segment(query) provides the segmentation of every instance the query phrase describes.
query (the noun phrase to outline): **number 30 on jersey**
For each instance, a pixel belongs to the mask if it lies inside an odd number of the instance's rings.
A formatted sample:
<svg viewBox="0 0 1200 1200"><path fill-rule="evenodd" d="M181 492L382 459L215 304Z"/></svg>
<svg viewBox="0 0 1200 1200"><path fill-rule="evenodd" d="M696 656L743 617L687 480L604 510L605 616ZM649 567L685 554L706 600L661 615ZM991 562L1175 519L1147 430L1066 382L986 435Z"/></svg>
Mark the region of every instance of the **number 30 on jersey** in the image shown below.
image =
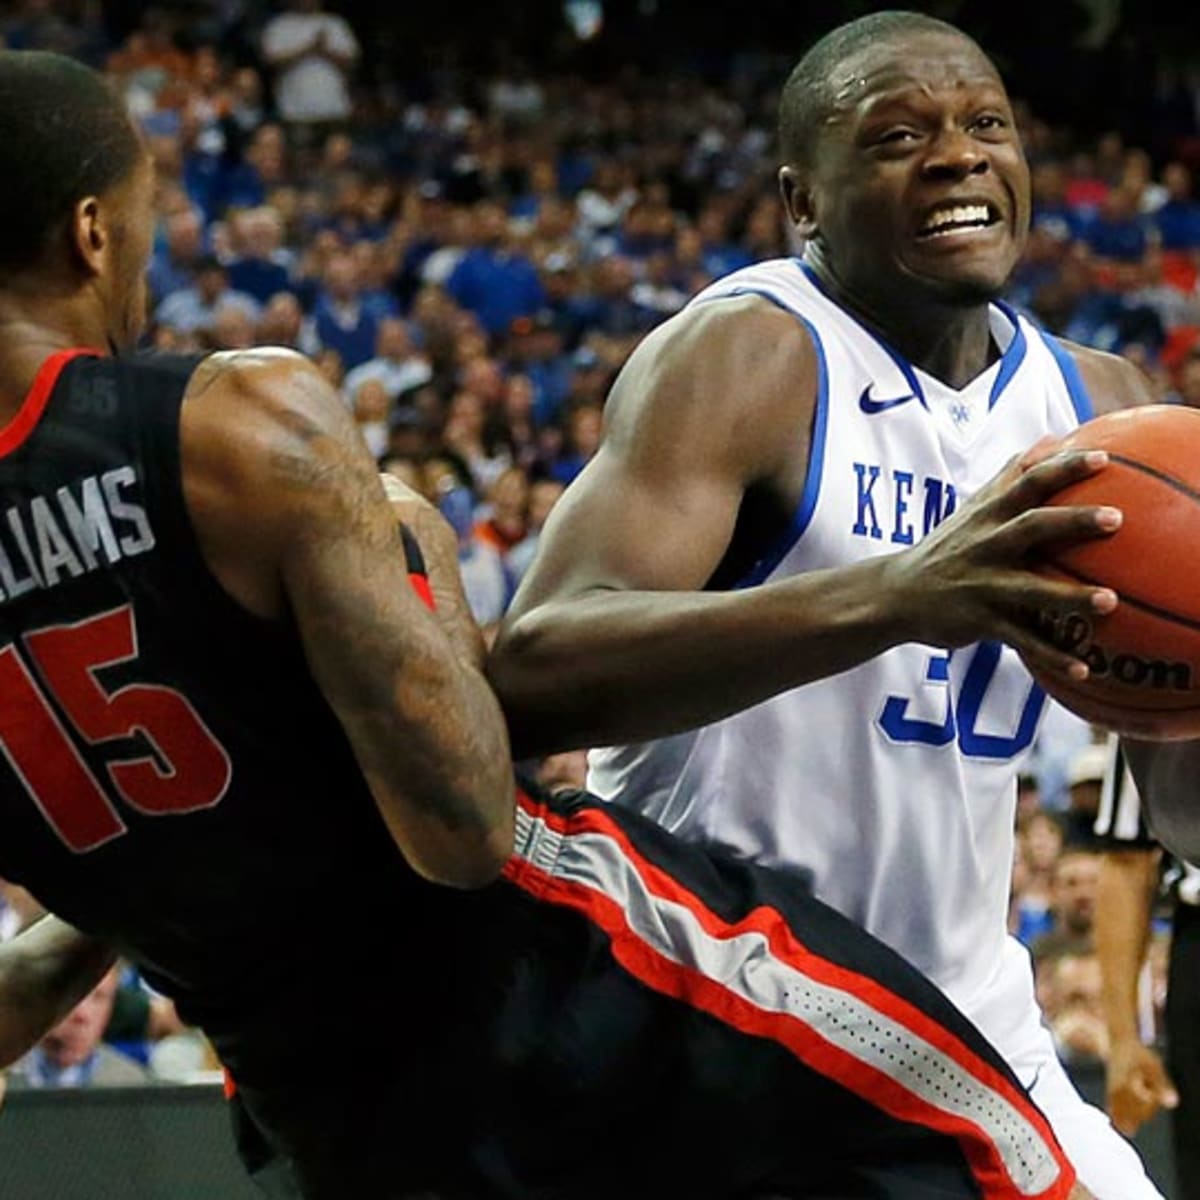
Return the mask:
<svg viewBox="0 0 1200 1200"><path fill-rule="evenodd" d="M1014 732L1006 735L982 732L980 717L986 711L989 691L993 689L1004 648L997 642L981 642L973 649L956 699L950 677L951 652L936 653L928 661L924 686L944 693L943 718L939 721L910 717L909 710L914 698L895 695L888 696L879 718L879 726L893 742L945 746L957 740L961 752L968 757L1000 759L1011 758L1030 746L1036 732L1046 697L1044 691L1022 671L1029 687Z"/></svg>

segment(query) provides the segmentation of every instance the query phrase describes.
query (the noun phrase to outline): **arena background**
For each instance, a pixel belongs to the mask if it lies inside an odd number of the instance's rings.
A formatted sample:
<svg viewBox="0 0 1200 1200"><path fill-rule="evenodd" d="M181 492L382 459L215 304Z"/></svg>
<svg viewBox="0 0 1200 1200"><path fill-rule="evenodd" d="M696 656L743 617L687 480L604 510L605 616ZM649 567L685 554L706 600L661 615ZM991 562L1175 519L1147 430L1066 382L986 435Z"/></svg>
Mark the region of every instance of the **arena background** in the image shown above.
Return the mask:
<svg viewBox="0 0 1200 1200"><path fill-rule="evenodd" d="M360 52L344 71L350 111L281 121L262 35L279 9L242 0L156 5L29 0L0 6L0 38L14 49L61 49L109 72L144 125L162 172L147 347L205 350L283 341L310 353L343 391L379 461L431 495L459 530L470 599L482 626L493 629L533 551L544 514L594 450L604 393L633 345L708 280L748 261L794 251L775 204L773 107L787 70L815 35L881 5L763 0L741 5L664 0L519 0L502 5L344 3L324 6L347 21ZM1004 4L954 1L911 6L955 22L981 40L1008 78L1037 180L1034 235L1010 298L1056 332L1130 356L1150 373L1162 401L1200 405L1200 217L1188 174L1200 167L1200 28L1186 7L1107 0ZM103 1037L141 1071L121 1087L44 1086L55 1074L17 1067L0 1114L0 1200L251 1196L233 1156L215 1066L207 1047L126 967ZM1063 960L1089 961L1094 880L1067 899L1059 865L1064 847L1086 845L1099 777L1096 733L1060 713L1046 725L1022 792L1011 926L1032 947L1050 1020L1070 1068L1089 1096L1102 1103L1105 1040L1094 979L1064 996L1054 974ZM1144 1037L1161 1044L1169 909L1163 894L1144 983ZM1159 1185L1174 1195L1164 1117L1137 1137ZM0 936L10 936L37 908L18 888L4 886ZM534 764L547 782L579 780L579 755Z"/></svg>

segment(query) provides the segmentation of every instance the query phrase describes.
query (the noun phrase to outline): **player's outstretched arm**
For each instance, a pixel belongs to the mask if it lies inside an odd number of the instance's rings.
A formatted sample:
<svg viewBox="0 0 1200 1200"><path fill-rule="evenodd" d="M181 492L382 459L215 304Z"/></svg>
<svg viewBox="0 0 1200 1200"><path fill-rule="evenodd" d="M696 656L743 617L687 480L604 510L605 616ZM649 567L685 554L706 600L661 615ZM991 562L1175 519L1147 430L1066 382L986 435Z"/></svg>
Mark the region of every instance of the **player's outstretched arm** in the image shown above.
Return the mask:
<svg viewBox="0 0 1200 1200"><path fill-rule="evenodd" d="M608 401L603 447L557 505L490 657L488 671L503 704L517 756L663 736L728 716L792 687L846 670L903 641L956 646L987 638L1009 641L1047 671L1082 668L1019 619L1021 607L1047 604L1086 607L1097 589L1046 581L1025 568L1028 552L1043 540L1102 535L1095 508L1042 508L1053 492L1099 468L1082 455L1058 456L1024 472L1016 464L911 551L737 591L703 592L731 544L745 497L753 494L790 518L802 493L820 370L817 349L794 317L757 298L747 297L687 309L647 337L627 362Z"/></svg>
<svg viewBox="0 0 1200 1200"><path fill-rule="evenodd" d="M1106 1073L1107 1108L1116 1128L1130 1137L1163 1106L1174 1107L1178 1101L1159 1054L1142 1043L1138 1020L1138 984L1149 941L1152 902L1158 879L1160 851L1133 847L1103 853L1095 916L1095 941L1102 974L1104 1015L1110 1042Z"/></svg>
<svg viewBox="0 0 1200 1200"><path fill-rule="evenodd" d="M206 560L232 596L262 616L294 622L315 680L342 724L391 834L415 870L433 880L457 886L480 886L495 877L511 852L514 806L511 760L500 710L478 666L457 649L409 585L397 522L376 468L341 400L306 359L283 351L214 355L194 375L184 406L181 431L185 492Z"/></svg>
<svg viewBox="0 0 1200 1200"><path fill-rule="evenodd" d="M22 1056L73 1009L99 983L115 961L115 953L103 943L85 935L52 915L44 915L8 942L0 943L0 1067L8 1066Z"/></svg>

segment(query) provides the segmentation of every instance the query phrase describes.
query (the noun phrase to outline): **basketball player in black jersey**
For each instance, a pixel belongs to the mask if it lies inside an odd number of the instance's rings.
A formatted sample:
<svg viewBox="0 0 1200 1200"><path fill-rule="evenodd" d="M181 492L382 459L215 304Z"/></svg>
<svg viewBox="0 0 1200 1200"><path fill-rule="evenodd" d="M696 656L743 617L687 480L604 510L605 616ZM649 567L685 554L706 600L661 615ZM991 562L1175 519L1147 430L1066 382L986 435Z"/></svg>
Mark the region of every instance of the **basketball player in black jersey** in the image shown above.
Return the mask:
<svg viewBox="0 0 1200 1200"><path fill-rule="evenodd" d="M979 1033L903 961L809 896L796 880L684 846L650 823L578 794L549 798L514 788L501 716L479 673L481 647L455 574L453 534L412 496L398 500L428 558L434 614L410 584L393 509L342 402L299 355L268 351L186 360L127 356L140 328L154 186L148 159L119 102L89 70L52 54L0 53L0 811L0 875L21 883L79 934L50 917L0 953L0 1051L17 1054L119 951L206 1034L236 1083L238 1108L257 1137L249 1162L308 1197L554 1198L662 1197L1068 1197L1074 1176L1039 1112Z"/></svg>

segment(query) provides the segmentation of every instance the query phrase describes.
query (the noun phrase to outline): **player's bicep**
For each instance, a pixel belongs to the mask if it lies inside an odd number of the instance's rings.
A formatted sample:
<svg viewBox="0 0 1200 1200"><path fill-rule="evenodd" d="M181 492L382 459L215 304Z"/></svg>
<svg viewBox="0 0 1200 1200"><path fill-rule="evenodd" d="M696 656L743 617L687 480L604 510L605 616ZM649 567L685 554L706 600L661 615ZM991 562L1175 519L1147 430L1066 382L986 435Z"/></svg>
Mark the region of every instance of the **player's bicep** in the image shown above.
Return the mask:
<svg viewBox="0 0 1200 1200"><path fill-rule="evenodd" d="M731 472L697 469L685 474L640 470L614 449L603 448L554 508L539 545L539 554L525 580L514 607L536 603L551 591L563 596L597 589L648 590L689 590L701 587L716 569L731 539L742 494L742 482Z"/></svg>
<svg viewBox="0 0 1200 1200"><path fill-rule="evenodd" d="M600 452L564 494L539 541L539 555L513 606L518 614L549 596L564 598L592 589L692 590L705 585L729 548L744 494L753 483L775 479L803 456L815 390L815 351L793 318L755 298L719 302L669 322L645 340L621 373L606 406L605 433Z"/></svg>
<svg viewBox="0 0 1200 1200"><path fill-rule="evenodd" d="M1155 402L1157 398L1150 378L1137 364L1127 358L1071 343L1064 343L1065 347L1074 359L1095 414L1099 415Z"/></svg>
<svg viewBox="0 0 1200 1200"><path fill-rule="evenodd" d="M389 697L392 671L398 668L401 649L425 618L406 579L397 525L375 473L342 446L322 447L275 464L274 477L281 493L289 493L291 502L279 496L279 572L286 601L317 682L336 709L353 708Z"/></svg>
<svg viewBox="0 0 1200 1200"><path fill-rule="evenodd" d="M363 767L393 784L407 774L396 733L407 732L407 772L412 770L414 745L432 729L422 697L424 674L449 668L450 648L436 622L409 583L398 523L375 465L340 404L320 410L294 405L284 414L268 462L271 521L282 589L315 681L347 730Z"/></svg>
<svg viewBox="0 0 1200 1200"><path fill-rule="evenodd" d="M192 462L204 477L190 485L200 504L193 511L206 553L225 563L227 578L252 573L277 583L280 615L291 618L314 681L338 719L394 837L413 865L432 878L471 885L502 863L511 815L511 781L503 718L479 671L457 654L440 626L410 585L397 521L374 463L343 404L310 365L295 358L235 360L230 373L197 399L187 425Z"/></svg>

